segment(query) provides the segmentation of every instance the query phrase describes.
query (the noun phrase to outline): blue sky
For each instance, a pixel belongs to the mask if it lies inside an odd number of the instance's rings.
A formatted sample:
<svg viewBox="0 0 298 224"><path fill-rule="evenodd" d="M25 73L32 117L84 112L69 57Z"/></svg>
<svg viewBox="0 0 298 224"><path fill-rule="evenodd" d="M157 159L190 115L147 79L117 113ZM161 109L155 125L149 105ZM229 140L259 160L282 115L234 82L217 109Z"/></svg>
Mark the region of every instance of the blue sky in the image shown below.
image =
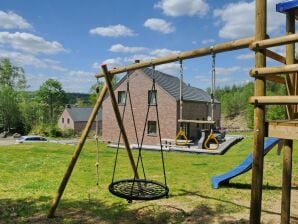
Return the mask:
<svg viewBox="0 0 298 224"><path fill-rule="evenodd" d="M48 78L54 78L61 82L66 92L89 92L90 86L96 82L94 75L100 71L100 64L108 64L110 68L132 63L136 59L145 60L183 51L190 50L240 38L254 36L254 1L178 0L128 0L124 1L108 0L85 0L45 0L41 1L31 0L1 0L0 13L0 57L9 57L15 64L24 67L30 91L35 90ZM217 86L225 86L244 83L250 80L248 70L254 66L253 53L246 49L227 53L218 54L216 58ZM204 89L210 86L211 56L184 61L184 81L194 86ZM285 16L275 12L275 4L280 1L274 0L268 0L268 34L272 37L282 35L285 31ZM173 75L179 75L179 65L175 63L158 66L157 69ZM273 49L282 55L285 49L280 47Z"/></svg>

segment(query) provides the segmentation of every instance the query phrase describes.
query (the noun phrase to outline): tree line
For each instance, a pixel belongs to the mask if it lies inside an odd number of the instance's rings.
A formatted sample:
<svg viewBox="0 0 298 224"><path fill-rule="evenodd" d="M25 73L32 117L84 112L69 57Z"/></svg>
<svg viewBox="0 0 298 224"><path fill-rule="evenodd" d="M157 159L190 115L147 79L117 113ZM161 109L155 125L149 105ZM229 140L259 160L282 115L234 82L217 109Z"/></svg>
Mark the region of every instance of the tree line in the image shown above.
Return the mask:
<svg viewBox="0 0 298 224"><path fill-rule="evenodd" d="M248 104L248 98L254 95L254 82L250 82L242 85L238 85L228 86L216 89L215 94L216 98L221 102L221 109L222 115L224 115L227 119L231 119L240 114L244 115L246 119L247 125L250 129L253 127L253 105ZM266 107L266 120L272 120L285 119L285 107L278 105L274 105ZM268 81L266 84L266 95L270 96L271 95L285 95L286 89L284 85L283 85ZM210 89L207 90L210 92Z"/></svg>
<svg viewBox="0 0 298 224"><path fill-rule="evenodd" d="M14 65L12 63L8 58L5 58L0 61L0 132L5 131L12 133L26 134L34 130L35 132L44 131L43 129L51 129L47 132L53 132L57 131L57 127L56 127L58 119L66 105L70 103L82 107L86 107L91 106L96 98L93 88L91 93L86 96L86 94L68 94L64 91L60 82L54 79L48 79L40 86L38 90L33 92L27 91L29 86L26 80L24 69Z"/></svg>

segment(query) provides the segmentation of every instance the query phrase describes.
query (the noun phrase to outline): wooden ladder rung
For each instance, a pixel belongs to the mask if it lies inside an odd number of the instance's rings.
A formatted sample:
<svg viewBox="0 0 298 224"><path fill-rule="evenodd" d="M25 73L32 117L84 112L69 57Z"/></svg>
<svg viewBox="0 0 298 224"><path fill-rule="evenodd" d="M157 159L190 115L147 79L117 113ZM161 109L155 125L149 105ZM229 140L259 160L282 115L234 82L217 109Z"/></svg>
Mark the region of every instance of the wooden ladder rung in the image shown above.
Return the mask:
<svg viewBox="0 0 298 224"><path fill-rule="evenodd" d="M298 72L298 64L290 64L292 65L288 65L280 66L270 67L254 68L250 70L249 74L252 76L267 75L272 74L270 75L277 74L284 74Z"/></svg>
<svg viewBox="0 0 298 224"><path fill-rule="evenodd" d="M253 104L266 105L285 105L294 104L298 104L298 96L253 96L249 98L249 103Z"/></svg>

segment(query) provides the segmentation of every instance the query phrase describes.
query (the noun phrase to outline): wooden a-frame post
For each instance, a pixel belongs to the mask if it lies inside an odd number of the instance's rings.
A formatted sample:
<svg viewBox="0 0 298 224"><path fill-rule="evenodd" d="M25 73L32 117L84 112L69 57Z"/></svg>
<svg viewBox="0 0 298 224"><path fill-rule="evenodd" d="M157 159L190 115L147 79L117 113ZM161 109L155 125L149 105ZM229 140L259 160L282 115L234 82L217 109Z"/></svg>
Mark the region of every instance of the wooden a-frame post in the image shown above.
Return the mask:
<svg viewBox="0 0 298 224"><path fill-rule="evenodd" d="M54 217L56 209L64 192L66 186L68 182L76 163L79 156L83 148L85 142L94 120L97 114L99 109L101 106L108 88L106 84L105 84L100 94L97 99L96 103L91 113L83 132L81 136L78 144L72 158L68 167L61 182L55 197L53 201L49 211L47 217L50 218Z"/></svg>
<svg viewBox="0 0 298 224"><path fill-rule="evenodd" d="M119 109L117 103L115 95L113 89L111 81L111 76L112 76L109 72L107 68L107 65L102 65L102 69L106 82L107 87L109 91L111 101L114 111L118 125L120 129L121 133L130 162L133 169L134 174L137 179L139 178L136 165L131 151L130 146L128 139L123 123Z"/></svg>
<svg viewBox="0 0 298 224"><path fill-rule="evenodd" d="M104 86L100 94L97 99L97 100L88 120L75 151L68 167L61 182L55 197L53 201L47 216L49 218L53 218L58 205L63 194L70 177L74 168L78 158L83 148L85 142L87 138L89 132L92 126L94 120L97 114L99 109L102 105L105 96L109 88L112 93L113 93L112 85L109 79L113 77L113 75L109 74L108 81ZM120 121L122 125L122 129L121 130L123 138L127 140L125 141L128 154L132 167L133 171L135 174L136 178L138 178L138 174L137 172L135 163L132 155L124 128L120 117ZM103 72L104 72L108 73L106 66L106 65L102 67L104 68ZM115 97L114 94L110 94L110 95Z"/></svg>

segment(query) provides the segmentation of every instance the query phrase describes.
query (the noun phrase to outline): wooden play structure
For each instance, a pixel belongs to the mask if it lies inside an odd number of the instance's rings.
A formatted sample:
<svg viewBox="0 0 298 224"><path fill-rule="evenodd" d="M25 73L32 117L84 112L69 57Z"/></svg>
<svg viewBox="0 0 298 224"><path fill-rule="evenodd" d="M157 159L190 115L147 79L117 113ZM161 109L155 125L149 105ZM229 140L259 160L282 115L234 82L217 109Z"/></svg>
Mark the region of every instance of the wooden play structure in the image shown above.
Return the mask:
<svg viewBox="0 0 298 224"><path fill-rule="evenodd" d="M257 224L261 222L263 173L264 157L263 153L264 145L264 138L268 136L277 138L284 139L283 160L282 192L281 207L281 223L290 223L291 186L292 170L293 139L298 139L298 75L298 65L295 58L295 42L298 42L298 34L295 34L295 12L298 7L298 1L290 1L278 4L277 8L279 12L285 13L286 21L286 35L270 39L267 34L267 0L256 0L255 25L255 36L224 43L216 44L210 47L201 48L176 54L158 58L108 70L106 65L102 65L102 73L96 75L97 78L105 77L106 83L98 97L95 105L68 167L51 206L48 217L53 217L55 212L84 144L89 131L98 111L108 90L111 98L115 97L110 81L113 76L120 73L132 71L137 69L209 55L246 48L248 48L255 52L255 68L250 70L250 75L255 78L255 92L254 96L250 97L249 102L254 105L254 128L253 155L251 191L250 223ZM285 105L287 114L287 120L281 121L272 121L266 122L265 117L266 105ZM117 105L112 102L117 120L135 177L138 178L138 175L135 163ZM287 90L287 95L283 96L266 96L266 81L271 81L285 85ZM279 55L268 48L282 45L286 45L286 56ZM274 67L266 67L266 56L285 65Z"/></svg>

